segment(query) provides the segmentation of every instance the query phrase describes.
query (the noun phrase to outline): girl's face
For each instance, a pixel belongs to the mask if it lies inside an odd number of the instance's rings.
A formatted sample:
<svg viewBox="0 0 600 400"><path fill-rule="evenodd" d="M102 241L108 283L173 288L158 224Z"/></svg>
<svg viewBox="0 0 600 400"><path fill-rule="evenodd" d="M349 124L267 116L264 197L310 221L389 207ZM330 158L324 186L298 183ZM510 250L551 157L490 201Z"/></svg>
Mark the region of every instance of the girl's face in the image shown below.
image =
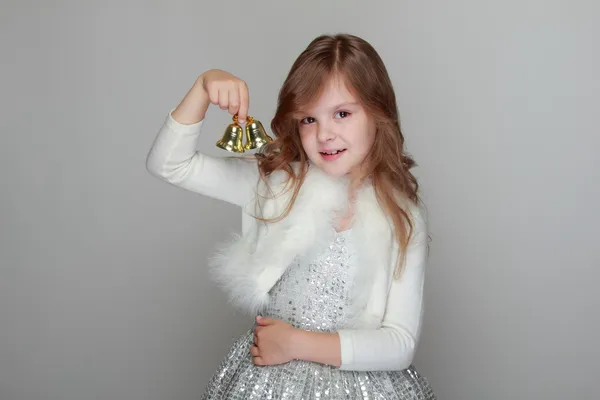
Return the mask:
<svg viewBox="0 0 600 400"><path fill-rule="evenodd" d="M342 176L356 173L365 159L373 144L375 135L375 124L355 97L349 92L341 79L330 79L318 100L307 109L300 112L299 131L303 147L310 161L330 176Z"/></svg>

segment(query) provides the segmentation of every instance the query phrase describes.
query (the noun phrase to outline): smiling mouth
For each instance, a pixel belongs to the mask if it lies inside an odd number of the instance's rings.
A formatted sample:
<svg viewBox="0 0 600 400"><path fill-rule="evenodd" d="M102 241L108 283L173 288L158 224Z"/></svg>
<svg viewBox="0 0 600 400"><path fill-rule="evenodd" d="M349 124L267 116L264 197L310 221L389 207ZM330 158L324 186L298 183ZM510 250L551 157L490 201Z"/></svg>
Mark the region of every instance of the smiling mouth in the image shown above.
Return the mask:
<svg viewBox="0 0 600 400"><path fill-rule="evenodd" d="M341 149L343 150L336 150L329 152L320 152L320 154L327 155L333 155L341 153L342 153L347 150L345 149Z"/></svg>

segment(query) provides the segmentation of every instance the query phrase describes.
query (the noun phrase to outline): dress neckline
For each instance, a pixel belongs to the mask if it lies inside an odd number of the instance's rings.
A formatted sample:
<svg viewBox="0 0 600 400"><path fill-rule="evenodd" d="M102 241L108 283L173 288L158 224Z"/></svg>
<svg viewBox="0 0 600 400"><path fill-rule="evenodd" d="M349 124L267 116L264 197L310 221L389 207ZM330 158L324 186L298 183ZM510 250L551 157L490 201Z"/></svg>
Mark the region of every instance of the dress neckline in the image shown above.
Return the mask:
<svg viewBox="0 0 600 400"><path fill-rule="evenodd" d="M353 228L351 227L347 229L341 231L337 231L336 229L332 227L331 229L337 237L338 236L345 235L351 232Z"/></svg>

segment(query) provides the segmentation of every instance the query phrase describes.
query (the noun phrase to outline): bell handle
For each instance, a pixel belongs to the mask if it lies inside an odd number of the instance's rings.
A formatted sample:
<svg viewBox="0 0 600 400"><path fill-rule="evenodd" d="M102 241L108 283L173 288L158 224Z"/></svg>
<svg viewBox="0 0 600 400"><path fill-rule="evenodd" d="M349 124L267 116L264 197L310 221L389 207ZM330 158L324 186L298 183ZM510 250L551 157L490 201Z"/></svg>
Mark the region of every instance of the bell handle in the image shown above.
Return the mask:
<svg viewBox="0 0 600 400"><path fill-rule="evenodd" d="M255 120L252 116L248 116L247 119L246 123L249 124L253 123ZM238 118L238 114L234 114L236 115L233 115L232 119L234 123L239 124Z"/></svg>

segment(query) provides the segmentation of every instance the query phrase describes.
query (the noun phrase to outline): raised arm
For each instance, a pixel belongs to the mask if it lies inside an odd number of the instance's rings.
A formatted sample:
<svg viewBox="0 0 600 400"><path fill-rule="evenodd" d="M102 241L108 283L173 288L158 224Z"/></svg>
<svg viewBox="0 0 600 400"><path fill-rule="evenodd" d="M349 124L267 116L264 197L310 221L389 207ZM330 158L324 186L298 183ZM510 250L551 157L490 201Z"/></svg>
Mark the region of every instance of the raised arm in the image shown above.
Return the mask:
<svg viewBox="0 0 600 400"><path fill-rule="evenodd" d="M242 123L246 120L248 105L248 92L245 83L229 73L218 70L210 70L200 76L177 107L169 112L152 145L146 159L146 168L154 176L178 187L241 206L247 203L252 197L259 176L255 159L249 157L245 159L229 157L215 157L206 155L196 149L207 109L210 103L217 104L223 109L227 109L232 115L238 114L238 120Z"/></svg>

